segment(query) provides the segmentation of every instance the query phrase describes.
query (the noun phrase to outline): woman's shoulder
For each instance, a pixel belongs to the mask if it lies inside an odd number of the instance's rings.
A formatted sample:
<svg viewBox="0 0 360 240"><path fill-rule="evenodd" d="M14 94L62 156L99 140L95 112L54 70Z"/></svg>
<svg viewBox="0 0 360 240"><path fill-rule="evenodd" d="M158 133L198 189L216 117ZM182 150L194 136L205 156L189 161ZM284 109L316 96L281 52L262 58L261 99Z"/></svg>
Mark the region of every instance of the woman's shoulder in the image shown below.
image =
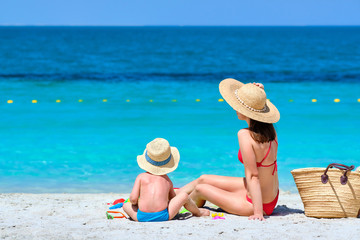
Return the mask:
<svg viewBox="0 0 360 240"><path fill-rule="evenodd" d="M242 141L252 142L253 139L252 138L250 132L250 130L246 128L242 129L241 128L238 132L238 139Z"/></svg>
<svg viewBox="0 0 360 240"><path fill-rule="evenodd" d="M251 137L250 132L251 131L247 128L242 128L244 129L240 129L238 132L238 136L243 138L246 137Z"/></svg>

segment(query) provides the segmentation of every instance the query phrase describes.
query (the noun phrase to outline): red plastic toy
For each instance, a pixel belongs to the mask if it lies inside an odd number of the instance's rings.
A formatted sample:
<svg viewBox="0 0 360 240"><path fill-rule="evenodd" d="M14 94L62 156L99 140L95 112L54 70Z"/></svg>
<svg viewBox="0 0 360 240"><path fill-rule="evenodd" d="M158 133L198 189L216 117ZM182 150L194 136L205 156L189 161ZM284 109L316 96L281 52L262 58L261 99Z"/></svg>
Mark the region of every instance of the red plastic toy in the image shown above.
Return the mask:
<svg viewBox="0 0 360 240"><path fill-rule="evenodd" d="M116 200L113 202L113 205L115 205L119 203L124 203L125 201L125 199L121 198Z"/></svg>

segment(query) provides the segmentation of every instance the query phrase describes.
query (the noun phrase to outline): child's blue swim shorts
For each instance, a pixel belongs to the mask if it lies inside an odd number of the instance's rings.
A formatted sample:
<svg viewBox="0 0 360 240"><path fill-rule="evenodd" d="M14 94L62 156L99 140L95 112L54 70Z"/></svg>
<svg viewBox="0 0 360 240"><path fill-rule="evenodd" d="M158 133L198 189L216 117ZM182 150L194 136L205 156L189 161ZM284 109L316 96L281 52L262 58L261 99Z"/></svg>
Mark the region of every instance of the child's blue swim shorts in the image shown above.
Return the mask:
<svg viewBox="0 0 360 240"><path fill-rule="evenodd" d="M138 221L141 222L153 222L168 221L169 219L168 209L167 208L163 210L158 212L151 212L149 213L140 211L140 209L138 209L137 216Z"/></svg>

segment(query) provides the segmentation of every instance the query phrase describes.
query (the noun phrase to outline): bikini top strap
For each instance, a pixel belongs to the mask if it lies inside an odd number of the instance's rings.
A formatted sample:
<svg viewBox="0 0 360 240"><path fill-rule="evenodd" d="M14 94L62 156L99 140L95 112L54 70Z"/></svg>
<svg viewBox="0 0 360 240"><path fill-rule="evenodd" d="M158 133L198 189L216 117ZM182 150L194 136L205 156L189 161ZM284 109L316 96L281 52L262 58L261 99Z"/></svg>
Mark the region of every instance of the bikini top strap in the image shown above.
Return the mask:
<svg viewBox="0 0 360 240"><path fill-rule="evenodd" d="M275 142L278 146L278 143L276 139L274 139Z"/></svg>
<svg viewBox="0 0 360 240"><path fill-rule="evenodd" d="M269 147L269 148L267 152L267 153L263 159L258 165L262 165L263 161L266 159L270 152L271 148L271 141Z"/></svg>

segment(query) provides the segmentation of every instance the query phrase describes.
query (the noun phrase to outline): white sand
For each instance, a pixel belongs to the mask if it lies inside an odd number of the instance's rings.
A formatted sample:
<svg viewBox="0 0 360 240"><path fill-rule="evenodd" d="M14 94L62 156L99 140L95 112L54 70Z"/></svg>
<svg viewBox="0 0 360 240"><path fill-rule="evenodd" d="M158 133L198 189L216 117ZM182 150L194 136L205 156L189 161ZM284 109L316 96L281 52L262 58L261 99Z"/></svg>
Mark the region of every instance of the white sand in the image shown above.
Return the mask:
<svg viewBox="0 0 360 240"><path fill-rule="evenodd" d="M318 219L306 217L303 212L303 206L299 195L281 192L278 205L273 214L265 222L255 221L250 221L245 217L225 214L225 220L214 220L210 217L195 218L191 217L184 220L175 220L157 223L139 223L124 219L118 219L110 220L106 219L105 213L109 206L105 203L111 202L119 198L127 198L129 194L0 194L0 239L150 239L263 239L360 239L360 218L334 219Z"/></svg>

